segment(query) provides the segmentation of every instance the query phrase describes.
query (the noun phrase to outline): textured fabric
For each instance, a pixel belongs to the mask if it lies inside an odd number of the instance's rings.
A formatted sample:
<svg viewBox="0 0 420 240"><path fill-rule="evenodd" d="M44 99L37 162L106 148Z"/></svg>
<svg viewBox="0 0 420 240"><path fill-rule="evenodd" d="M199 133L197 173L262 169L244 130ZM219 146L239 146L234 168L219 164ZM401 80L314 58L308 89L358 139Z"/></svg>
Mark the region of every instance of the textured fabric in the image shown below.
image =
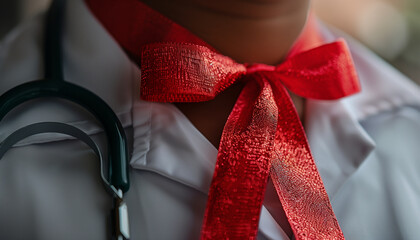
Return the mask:
<svg viewBox="0 0 420 240"><path fill-rule="evenodd" d="M142 98L149 101L168 102L192 102L209 100L239 79L247 83L235 105L224 128L215 172L210 190L203 231L203 239L238 238L255 238L259 216L268 175L271 167L271 176L290 223L297 239L316 238L326 239L333 238L343 238L310 152L303 129L289 95L281 83L283 79L291 88L306 98L335 99L357 92L359 87L351 59L344 42L337 42L298 54L276 67L258 64L242 65L205 47L188 44L153 44L144 46L142 57L142 85L141 92Z"/></svg>
<svg viewBox="0 0 420 240"><path fill-rule="evenodd" d="M147 29L150 24L144 23L144 16L138 12L136 8L147 8L140 3L129 0L102 6L90 1L92 10L127 51L141 67L142 77L141 95L144 100L163 102L193 102L210 100L239 79L247 82L228 119L223 132L214 177L211 185L202 234L202 239L239 238L255 239L267 178L272 168L271 175L281 202L297 239L316 238L343 238L309 149L304 132L292 102L283 84L297 94L307 98L324 99L337 99L359 91L357 77L345 44L341 42L334 43L291 57L284 63L276 67L259 64L239 64L219 53L181 27L166 21L167 35L155 30L146 40L135 41L138 37L148 35ZM105 13L107 8L121 12L130 17L115 19ZM136 26L134 30L121 29L114 26ZM138 49L142 49L141 56L138 60Z"/></svg>

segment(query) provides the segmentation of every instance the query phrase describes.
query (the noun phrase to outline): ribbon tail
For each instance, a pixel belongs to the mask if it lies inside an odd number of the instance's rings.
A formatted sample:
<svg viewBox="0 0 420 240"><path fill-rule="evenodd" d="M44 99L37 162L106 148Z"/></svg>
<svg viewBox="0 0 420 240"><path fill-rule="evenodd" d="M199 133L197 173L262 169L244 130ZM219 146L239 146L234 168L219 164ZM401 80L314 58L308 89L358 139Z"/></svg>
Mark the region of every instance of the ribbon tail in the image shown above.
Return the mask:
<svg viewBox="0 0 420 240"><path fill-rule="evenodd" d="M277 123L278 110L273 98L271 88L268 82L262 81L249 81L242 91L225 125L220 145L215 171L211 185L204 220L201 239L255 239L257 234L259 218L270 168L270 162Z"/></svg>
<svg viewBox="0 0 420 240"><path fill-rule="evenodd" d="M303 127L300 122L297 112L290 97L285 88L279 84L273 85L273 90L279 112L278 123L275 141L274 150L270 174L280 200L295 236L296 240L311 239L345 239L339 226L320 176L310 151Z"/></svg>

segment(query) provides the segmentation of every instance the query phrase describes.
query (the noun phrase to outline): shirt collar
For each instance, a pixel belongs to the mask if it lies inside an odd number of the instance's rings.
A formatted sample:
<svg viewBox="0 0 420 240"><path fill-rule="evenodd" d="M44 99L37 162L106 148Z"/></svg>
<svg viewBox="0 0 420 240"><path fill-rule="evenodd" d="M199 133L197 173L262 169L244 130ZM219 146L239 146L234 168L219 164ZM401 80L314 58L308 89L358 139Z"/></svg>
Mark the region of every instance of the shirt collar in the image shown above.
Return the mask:
<svg viewBox="0 0 420 240"><path fill-rule="evenodd" d="M326 42L332 41L344 35L348 41L361 80L362 93L337 101L320 101L308 100L306 128L310 145L328 193L331 197L346 179L354 172L374 148L375 144L359 122L379 112L405 105L420 105L420 94L417 86L411 83L403 76L349 37L339 32L329 30L321 24L316 23L320 28L320 32ZM71 1L68 5L64 48L66 59L65 64L67 80L88 88L110 103L115 112L124 114L123 125L128 126L133 121L133 125L138 124L128 116L132 107L146 106L138 98L138 70L134 69L117 44L89 13L81 1ZM6 41L2 50L2 62L0 67L1 89L6 90L20 83L42 76L42 66L38 64L42 59L42 53L34 42L41 38L42 21L39 21L30 31L28 27L23 28ZM209 161L216 152L209 143L203 140L198 142L208 145L209 156L205 157L197 150L197 158L191 158L204 163L195 165L196 169L184 168L190 164L181 158L173 160L172 169L166 169L167 165L147 165L155 161L149 153L150 149L159 149L160 142L150 142L149 137L139 138L141 143L134 145L135 154L132 161L134 167L152 170L156 172L162 172L172 179L184 183L206 193L213 169ZM1 139L12 130L30 123L34 120L34 116L42 116L51 109L51 104L32 106L30 111L20 118L29 121L20 121L14 120L2 125ZM87 116L76 109L69 114L49 114L52 119L73 124L81 122ZM78 127L92 134L100 131L96 124L84 123ZM17 64L31 70L25 71L23 76L12 68L7 68L12 64ZM44 142L62 140L59 136L45 136L35 142ZM17 54L22 46L27 46L26 56ZM189 141L204 137L196 132ZM173 145L169 152L179 151L178 146ZM143 161L147 155L149 161ZM98 79L103 83L97 85ZM146 128L151 126L144 122ZM203 174L190 174L194 172Z"/></svg>
<svg viewBox="0 0 420 240"><path fill-rule="evenodd" d="M307 117L306 128L309 141L321 175L324 180L327 191L331 196L348 177L353 173L374 147L374 143L360 125L357 118L350 108L341 101L320 101L308 100L307 107ZM140 59L141 46L155 42L186 42L211 47L192 33L141 2L136 0L123 0L119 1L107 0L86 0L88 5L92 12L119 44L131 57L135 61ZM145 143L139 143L143 150L135 149L135 155L140 159L132 161L133 166L140 168L149 167L201 191L206 192L211 179L214 164L208 164L216 160L216 149L207 141L203 140L204 136L197 134L192 125L183 125L189 121L180 113L176 110L154 104L154 112L163 109L155 118L159 118L167 112L175 111L173 118L183 118L182 124L178 123L174 128L178 127L181 132L189 132L194 129L193 134L186 134L183 141L188 143L193 139L195 144L184 146L184 148L192 148L188 152L197 156L189 158L182 157L178 159L199 159L206 158L203 153L215 159L205 160L202 165L196 162L182 162L170 164L162 162L165 157L159 155L163 152L173 151L175 156L179 146L174 147L172 143L158 142L159 146L151 146ZM289 57L327 42L333 41L338 38L332 35L325 29L321 31L322 26L311 13L301 34L289 52ZM154 135L171 133L167 131L152 129ZM148 158L156 158L149 161L145 158L144 150L148 151ZM154 144L153 138L149 144ZM168 135L165 139L171 139Z"/></svg>

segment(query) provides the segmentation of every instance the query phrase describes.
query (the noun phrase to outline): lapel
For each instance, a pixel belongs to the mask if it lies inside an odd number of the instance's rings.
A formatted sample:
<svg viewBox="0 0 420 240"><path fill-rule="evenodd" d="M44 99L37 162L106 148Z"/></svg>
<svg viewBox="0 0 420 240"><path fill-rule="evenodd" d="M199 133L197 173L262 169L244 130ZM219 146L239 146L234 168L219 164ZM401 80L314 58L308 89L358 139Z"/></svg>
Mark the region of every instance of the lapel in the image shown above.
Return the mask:
<svg viewBox="0 0 420 240"><path fill-rule="evenodd" d="M343 101L336 101L332 102L324 101L311 101L307 101L306 122L305 126L309 143L317 166L324 183L328 195L332 198L341 185L353 174L374 148L375 144L362 127L356 118Z"/></svg>
<svg viewBox="0 0 420 240"><path fill-rule="evenodd" d="M349 45L360 80L362 91L355 95L336 101L320 101L308 100L307 105L307 118L305 123L309 142L320 173L331 200L347 179L352 176L374 150L376 144L363 127L360 122L377 114L407 105L420 106L420 92L418 86L353 39L345 34L335 29L329 28L321 24L321 32L328 42L344 36Z"/></svg>

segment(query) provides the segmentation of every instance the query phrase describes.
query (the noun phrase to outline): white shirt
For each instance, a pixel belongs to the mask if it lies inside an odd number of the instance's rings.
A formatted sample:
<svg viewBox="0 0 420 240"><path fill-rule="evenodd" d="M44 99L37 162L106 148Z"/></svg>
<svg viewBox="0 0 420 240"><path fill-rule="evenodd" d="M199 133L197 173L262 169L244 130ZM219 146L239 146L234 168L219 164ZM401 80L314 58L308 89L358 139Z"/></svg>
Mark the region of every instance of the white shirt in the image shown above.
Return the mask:
<svg viewBox="0 0 420 240"><path fill-rule="evenodd" d="M317 165L342 230L347 239L418 239L420 235L420 94L418 87L356 42L348 38L362 87L362 93L337 101L307 101L306 133ZM139 99L140 72L118 45L91 14L82 0L68 1L64 37L64 71L66 80L82 86L94 92L106 101L118 116L126 130L132 152L130 161L131 189L126 195L129 211L131 239L198 239L210 184L218 151L174 105L146 102ZM90 239L107 239L110 198L105 191L99 178L99 164L93 152L81 142L59 134L40 134L21 141L0 160L0 239ZM16 29L0 44L0 94L19 84L43 77L43 41L44 17L40 16ZM80 128L100 143L104 150L106 146L103 132L93 117L73 104L61 100L39 99L22 105L6 116L0 125L0 141L19 128L35 122L50 121L64 122ZM268 191L261 215L258 239L289 239L266 208L273 208L276 204ZM323 33L331 42L340 35L324 28Z"/></svg>

